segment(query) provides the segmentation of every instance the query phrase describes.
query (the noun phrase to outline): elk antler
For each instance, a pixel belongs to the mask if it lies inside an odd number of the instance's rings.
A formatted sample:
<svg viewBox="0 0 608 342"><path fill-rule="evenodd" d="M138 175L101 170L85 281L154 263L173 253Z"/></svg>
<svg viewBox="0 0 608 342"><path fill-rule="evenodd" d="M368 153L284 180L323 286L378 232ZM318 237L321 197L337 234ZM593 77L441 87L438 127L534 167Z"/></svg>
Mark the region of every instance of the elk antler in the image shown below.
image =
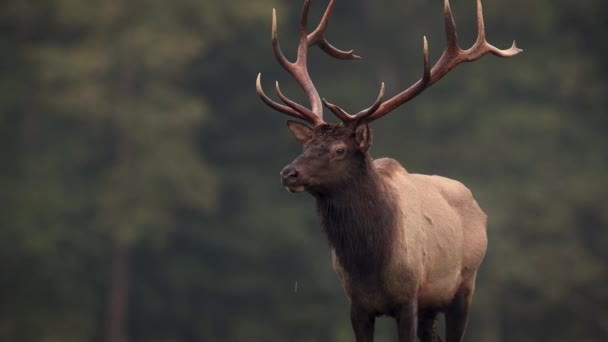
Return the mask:
<svg viewBox="0 0 608 342"><path fill-rule="evenodd" d="M447 39L447 45L443 53L434 66L430 68L427 38L423 37L424 70L422 78L405 90L387 101L382 102L382 96L384 92L384 85L383 83L380 95L372 107L353 115L346 113L343 109L324 100L323 104L344 122L370 122L378 119L417 96L425 89L438 81L448 73L460 63L474 61L489 53L502 57L512 57L523 51L517 47L515 41L509 49L502 50L495 47L486 41L484 24L481 0L477 0L477 24L478 34L477 39L471 48L464 50L460 48L455 24L450 7L449 0L444 0L444 12L445 28Z"/></svg>
<svg viewBox="0 0 608 342"><path fill-rule="evenodd" d="M321 99L311 79L307 69L307 57L308 47L312 45L317 45L329 55L339 59L359 59L360 57L354 54L353 51L343 51L336 48L329 43L325 37L325 31L332 11L335 4L335 0L331 0L319 25L312 33L307 34L307 20L310 2L309 0L305 0L300 23L300 38L296 61L292 63L282 54L278 39L276 10L273 8L272 29L272 43L275 56L281 66L290 73L306 94L310 103L310 109L291 100L284 96L280 89L278 81L276 84L276 90L279 97L285 105L279 104L268 97L264 92L261 85L261 74L258 74L256 85L257 92L263 102L273 109L306 121L314 125L318 125L324 123L323 118L323 111Z"/></svg>

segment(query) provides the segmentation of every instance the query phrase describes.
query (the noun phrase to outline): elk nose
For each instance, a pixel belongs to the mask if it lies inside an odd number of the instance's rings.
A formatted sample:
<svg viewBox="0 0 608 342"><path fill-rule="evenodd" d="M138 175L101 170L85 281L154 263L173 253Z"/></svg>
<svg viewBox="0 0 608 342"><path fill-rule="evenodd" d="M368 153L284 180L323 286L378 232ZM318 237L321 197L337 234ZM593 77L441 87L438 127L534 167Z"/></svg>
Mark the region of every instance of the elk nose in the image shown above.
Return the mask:
<svg viewBox="0 0 608 342"><path fill-rule="evenodd" d="M299 177L299 172L294 168L289 166L287 167L286 167L281 171L281 175L284 181L293 180L297 179L298 175Z"/></svg>

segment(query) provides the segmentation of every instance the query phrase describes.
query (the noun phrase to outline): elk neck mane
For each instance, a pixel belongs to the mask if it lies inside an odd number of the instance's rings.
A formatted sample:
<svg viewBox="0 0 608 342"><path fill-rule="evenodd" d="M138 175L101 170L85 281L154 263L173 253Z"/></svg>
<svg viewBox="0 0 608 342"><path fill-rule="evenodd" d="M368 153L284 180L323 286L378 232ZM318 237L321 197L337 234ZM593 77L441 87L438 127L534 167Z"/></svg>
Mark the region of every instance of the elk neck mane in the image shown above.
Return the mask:
<svg viewBox="0 0 608 342"><path fill-rule="evenodd" d="M387 264L393 238L396 230L396 216L399 211L393 194L389 190L378 172L373 165L372 159L367 157L361 168L342 186L323 194L315 194L317 205L317 211L327 238L336 255L341 266L353 279L365 279L374 274L379 274L382 267Z"/></svg>

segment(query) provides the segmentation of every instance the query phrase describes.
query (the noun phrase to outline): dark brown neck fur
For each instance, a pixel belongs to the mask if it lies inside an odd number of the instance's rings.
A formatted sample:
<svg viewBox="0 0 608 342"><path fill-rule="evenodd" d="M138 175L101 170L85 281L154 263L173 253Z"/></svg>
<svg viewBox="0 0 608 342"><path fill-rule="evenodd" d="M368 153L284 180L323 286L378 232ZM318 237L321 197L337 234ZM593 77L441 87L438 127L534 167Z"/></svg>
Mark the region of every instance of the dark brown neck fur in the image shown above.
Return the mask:
<svg viewBox="0 0 608 342"><path fill-rule="evenodd" d="M364 164L343 186L323 194L315 194L317 201L317 211L330 244L334 249L340 264L352 279L368 280L372 274L378 274L387 262L396 225L396 205L392 194L388 192L382 180L372 165L371 158L366 158Z"/></svg>

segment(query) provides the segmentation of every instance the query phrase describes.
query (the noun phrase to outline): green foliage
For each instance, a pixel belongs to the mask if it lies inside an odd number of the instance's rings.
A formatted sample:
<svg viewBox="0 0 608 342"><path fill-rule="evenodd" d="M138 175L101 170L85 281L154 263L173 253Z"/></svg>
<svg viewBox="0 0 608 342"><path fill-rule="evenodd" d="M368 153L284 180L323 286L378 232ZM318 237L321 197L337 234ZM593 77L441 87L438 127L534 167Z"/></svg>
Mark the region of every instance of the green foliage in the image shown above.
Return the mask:
<svg viewBox="0 0 608 342"><path fill-rule="evenodd" d="M299 1L143 1L9 0L0 5L0 101L0 291L0 341L98 341L106 339L116 247L128 249L128 292L126 330L129 341L352 341L345 298L330 265L328 249L315 216L312 198L287 194L278 183L278 171L299 152L286 129L283 116L266 108L255 95L254 76L261 71L268 89L277 78L288 95L304 101L299 89L274 60L269 39L271 7L278 7L281 43L289 58L295 55ZM603 1L485 1L484 5L489 41L503 48L515 37L525 53L507 61L488 56L470 65L462 65L415 100L373 125L375 138L372 155L394 157L412 172L444 175L467 183L488 215L490 244L480 277L467 341L602 341L607 339L608 213L607 78L604 10ZM338 48L353 48L366 59L354 62L335 61L313 49L310 55L310 72L322 96L353 111L371 104L380 81L386 81L389 96L416 80L421 72L421 35L429 36L432 60L437 58L444 44L440 2L387 0L383 3L366 1L338 2L327 35ZM474 41L474 1L451 1L463 46ZM394 340L394 327L382 319L377 334L380 341ZM312 1L311 23L320 17L325 1Z"/></svg>

